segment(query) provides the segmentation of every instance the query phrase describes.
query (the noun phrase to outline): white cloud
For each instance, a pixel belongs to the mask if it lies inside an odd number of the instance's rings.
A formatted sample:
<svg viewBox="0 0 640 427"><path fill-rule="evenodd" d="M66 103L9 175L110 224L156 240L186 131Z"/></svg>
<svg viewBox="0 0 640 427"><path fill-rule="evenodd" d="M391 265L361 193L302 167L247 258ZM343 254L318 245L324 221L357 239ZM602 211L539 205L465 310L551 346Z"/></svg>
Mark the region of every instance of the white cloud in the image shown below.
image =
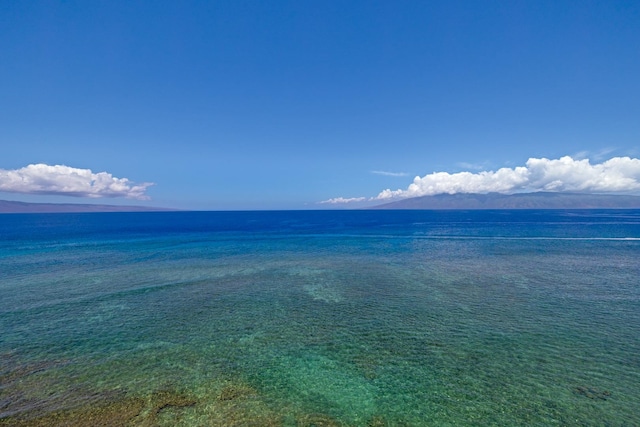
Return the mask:
<svg viewBox="0 0 640 427"><path fill-rule="evenodd" d="M405 172L393 172L383 171L379 171L375 170L377 171L371 171L371 173L379 175L395 177L400 177L409 176L409 174Z"/></svg>
<svg viewBox="0 0 640 427"><path fill-rule="evenodd" d="M144 183L135 185L126 178L117 178L106 172L93 173L90 169L79 169L61 165L32 164L20 169L10 170L0 169L0 192L52 195L61 195L92 198L113 197L123 197L144 200L150 199L143 193L154 183Z"/></svg>
<svg viewBox="0 0 640 427"><path fill-rule="evenodd" d="M334 198L319 202L321 204L342 204L365 201L367 199L364 197L358 197L350 198L336 197L338 198Z"/></svg>
<svg viewBox="0 0 640 427"><path fill-rule="evenodd" d="M588 159L578 160L566 156L559 159L530 158L525 165L513 168L502 168L496 171L484 171L476 173L466 172L453 173L435 172L422 177L416 176L407 189L391 190L387 189L379 193L374 199L379 200L394 198L405 198L439 194L472 193L487 193L491 192L506 193L545 191L566 192L632 192L640 190L640 159L625 157L615 157L601 163L592 165Z"/></svg>

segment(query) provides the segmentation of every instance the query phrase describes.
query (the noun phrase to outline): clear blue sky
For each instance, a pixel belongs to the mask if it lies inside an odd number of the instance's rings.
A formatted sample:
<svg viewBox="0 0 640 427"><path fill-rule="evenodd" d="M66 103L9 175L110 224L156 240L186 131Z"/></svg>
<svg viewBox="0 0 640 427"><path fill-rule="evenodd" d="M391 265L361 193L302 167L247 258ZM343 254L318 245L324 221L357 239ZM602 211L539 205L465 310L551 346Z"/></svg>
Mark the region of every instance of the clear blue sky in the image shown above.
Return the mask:
<svg viewBox="0 0 640 427"><path fill-rule="evenodd" d="M415 177L437 172L486 171L524 166L528 158L589 158L592 165L613 157L640 157L640 2L634 1L170 1L5 1L0 3L0 170L14 171L32 164L60 165L106 173L138 183L153 182L145 191L150 200L115 198L90 199L0 191L0 199L57 202L142 204L195 209L299 209L327 207L316 202L338 197L373 197L385 189L406 189Z"/></svg>

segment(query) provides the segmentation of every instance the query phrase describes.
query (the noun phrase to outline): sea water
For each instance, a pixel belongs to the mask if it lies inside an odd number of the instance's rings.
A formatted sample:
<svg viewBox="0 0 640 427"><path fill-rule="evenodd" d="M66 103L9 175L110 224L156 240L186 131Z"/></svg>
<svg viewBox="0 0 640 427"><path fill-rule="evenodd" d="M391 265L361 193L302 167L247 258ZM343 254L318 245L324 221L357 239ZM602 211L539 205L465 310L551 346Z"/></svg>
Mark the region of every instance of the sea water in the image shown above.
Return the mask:
<svg viewBox="0 0 640 427"><path fill-rule="evenodd" d="M276 212L183 212L80 214L9 214L0 216L0 425L277 426L474 426L485 425L640 426L640 211L298 211Z"/></svg>

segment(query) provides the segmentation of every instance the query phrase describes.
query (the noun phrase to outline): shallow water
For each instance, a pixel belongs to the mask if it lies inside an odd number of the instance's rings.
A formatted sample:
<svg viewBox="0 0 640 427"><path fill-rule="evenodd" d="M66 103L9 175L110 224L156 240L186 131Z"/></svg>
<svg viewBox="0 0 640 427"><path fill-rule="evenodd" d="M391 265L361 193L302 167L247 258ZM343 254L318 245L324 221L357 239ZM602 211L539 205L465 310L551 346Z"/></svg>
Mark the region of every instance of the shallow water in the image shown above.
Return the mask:
<svg viewBox="0 0 640 427"><path fill-rule="evenodd" d="M115 425L334 425L357 426L410 425L639 425L640 387L640 211L337 211L326 212L240 212L0 215L0 425L82 425L88 419L104 419Z"/></svg>

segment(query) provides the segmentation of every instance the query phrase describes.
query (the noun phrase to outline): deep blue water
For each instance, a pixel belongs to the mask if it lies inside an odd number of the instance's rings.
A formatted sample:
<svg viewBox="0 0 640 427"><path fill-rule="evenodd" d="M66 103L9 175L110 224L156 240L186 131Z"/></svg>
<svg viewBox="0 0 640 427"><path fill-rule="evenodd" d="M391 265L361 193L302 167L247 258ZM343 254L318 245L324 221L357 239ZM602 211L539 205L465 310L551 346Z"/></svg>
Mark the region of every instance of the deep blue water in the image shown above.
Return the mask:
<svg viewBox="0 0 640 427"><path fill-rule="evenodd" d="M75 214L0 214L0 424L34 423L56 411L72 418L75 411L134 398L144 403L128 422L133 425L347 425L351 426L496 425L640 425L640 214L638 210L562 211L369 211L193 212ZM189 404L178 404L177 395Z"/></svg>

